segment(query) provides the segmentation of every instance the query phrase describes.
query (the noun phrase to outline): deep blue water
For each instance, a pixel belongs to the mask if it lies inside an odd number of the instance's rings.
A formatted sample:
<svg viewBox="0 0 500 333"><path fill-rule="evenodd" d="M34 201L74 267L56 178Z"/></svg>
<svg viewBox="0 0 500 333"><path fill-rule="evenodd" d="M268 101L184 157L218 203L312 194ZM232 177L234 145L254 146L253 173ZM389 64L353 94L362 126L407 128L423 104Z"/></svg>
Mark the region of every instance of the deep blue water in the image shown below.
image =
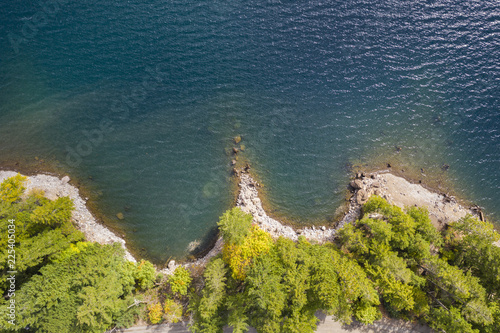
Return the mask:
<svg viewBox="0 0 500 333"><path fill-rule="evenodd" d="M0 5L0 163L38 163L41 158L79 180L95 196L98 207L108 219L119 224L130 242L157 261L186 256L188 243L208 238L222 212L232 205L233 195L230 181L232 137L241 135L246 148L240 160L247 158L264 184L267 198L275 213L299 222L316 222L331 218L344 198L351 165L381 165L387 161L407 170L424 170L425 174L442 176L454 184L456 193L484 207L492 220L500 217L500 3L496 1L218 1L74 1L3 1ZM117 211L126 214L122 222L115 218ZM448 171L441 171L442 164L450 165Z"/></svg>

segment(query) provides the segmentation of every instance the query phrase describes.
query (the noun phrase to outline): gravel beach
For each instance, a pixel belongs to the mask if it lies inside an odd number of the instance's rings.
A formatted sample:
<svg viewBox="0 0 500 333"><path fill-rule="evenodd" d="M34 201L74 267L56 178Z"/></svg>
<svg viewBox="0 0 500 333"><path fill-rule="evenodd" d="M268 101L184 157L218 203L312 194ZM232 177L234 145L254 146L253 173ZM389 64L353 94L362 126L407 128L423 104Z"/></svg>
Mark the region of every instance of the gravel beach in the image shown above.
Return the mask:
<svg viewBox="0 0 500 333"><path fill-rule="evenodd" d="M125 250L125 258L130 261L137 262L126 247L125 241L101 224L97 222L95 218L87 208L86 204L86 200L79 195L79 190L75 187L69 184L70 179L67 175L61 179L57 177L43 174L39 174L34 176L25 176L28 178L25 184L26 188L25 194L34 189L39 189L44 191L46 197L52 200L62 197L67 196L72 199L75 207L72 217L76 227L84 233L87 241L103 244L111 244L116 242L120 243ZM8 171L0 171L0 182L9 177L15 176L18 172Z"/></svg>

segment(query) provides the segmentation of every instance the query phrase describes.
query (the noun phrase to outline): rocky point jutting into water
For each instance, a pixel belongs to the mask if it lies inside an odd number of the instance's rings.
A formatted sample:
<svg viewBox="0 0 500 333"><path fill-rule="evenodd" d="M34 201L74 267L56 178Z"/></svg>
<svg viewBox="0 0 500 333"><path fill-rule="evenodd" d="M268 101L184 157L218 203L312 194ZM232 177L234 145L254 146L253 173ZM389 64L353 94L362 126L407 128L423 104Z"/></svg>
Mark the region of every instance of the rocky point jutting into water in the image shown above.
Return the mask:
<svg viewBox="0 0 500 333"><path fill-rule="evenodd" d="M57 177L41 174L33 176L27 176L27 180L25 184L26 193L33 189L39 189L44 191L44 195L49 199L54 200L60 197L67 196L72 199L75 207L72 216L74 222L77 228L84 233L86 240L92 242L96 242L102 244L111 244L116 242L120 243L125 250L125 258L130 261L137 262L126 248L124 240L115 234L103 225L98 223L86 206L86 200L80 196L77 188L69 184L70 179L67 175L61 179ZM7 178L15 176L18 173L11 171L0 171L0 182Z"/></svg>
<svg viewBox="0 0 500 333"><path fill-rule="evenodd" d="M307 227L295 230L268 216L262 207L257 190L259 186L247 172L240 171L240 190L236 205L254 217L254 221L262 228L275 237L283 236L295 240L302 234L309 240L320 242L332 241L337 230L360 217L362 205L368 200L371 195L377 195L382 197L390 203L400 207L411 206L426 207L429 211L429 215L433 224L438 228L442 227L446 224L459 219L468 213L480 217L480 211L464 207L458 203L454 197L433 192L418 184L412 184L402 177L398 177L386 172L378 172L367 175L359 174L348 184L354 193L349 201L348 211L335 228L317 227Z"/></svg>
<svg viewBox="0 0 500 333"><path fill-rule="evenodd" d="M368 200L371 195L379 195L389 202L402 208L409 206L427 207L430 218L435 227L440 228L449 223L457 220L469 214L481 217L480 210L465 207L459 204L454 197L430 191L419 184L413 184L401 177L395 176L387 171L376 172L366 175L358 172L355 179L350 182L349 186L353 193L349 201L349 206L347 211L335 228L328 228L324 226L317 227L313 226L299 229L294 229L267 215L262 206L258 191L259 185L245 169L235 170L239 180L239 191L236 206L253 216L253 220L259 227L268 232L275 238L282 236L296 241L301 234L310 241L322 243L333 240L337 231L346 224L354 221L361 216L361 206ZM219 253L223 245L222 238L219 238L215 245L207 255L193 262L186 264L186 267L193 266L206 265L211 258ZM171 260L168 267L161 271L166 274L172 274L178 264Z"/></svg>

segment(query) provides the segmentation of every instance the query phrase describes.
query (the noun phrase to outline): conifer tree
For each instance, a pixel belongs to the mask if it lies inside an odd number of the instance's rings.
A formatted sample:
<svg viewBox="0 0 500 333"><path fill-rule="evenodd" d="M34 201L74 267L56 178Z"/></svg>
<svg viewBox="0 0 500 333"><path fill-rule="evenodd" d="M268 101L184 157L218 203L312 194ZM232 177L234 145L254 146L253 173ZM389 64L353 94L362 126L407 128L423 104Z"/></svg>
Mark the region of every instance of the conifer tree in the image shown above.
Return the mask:
<svg viewBox="0 0 500 333"><path fill-rule="evenodd" d="M101 332L109 327L120 314L125 297L131 293L134 282L131 271L127 271L127 266L123 258L123 250L119 244L112 245L102 245L93 243L76 250L70 250L58 260L43 266L40 270L40 275L35 275L21 287L17 294L17 302L20 306L17 315L17 329L28 326L35 328L39 332Z"/></svg>

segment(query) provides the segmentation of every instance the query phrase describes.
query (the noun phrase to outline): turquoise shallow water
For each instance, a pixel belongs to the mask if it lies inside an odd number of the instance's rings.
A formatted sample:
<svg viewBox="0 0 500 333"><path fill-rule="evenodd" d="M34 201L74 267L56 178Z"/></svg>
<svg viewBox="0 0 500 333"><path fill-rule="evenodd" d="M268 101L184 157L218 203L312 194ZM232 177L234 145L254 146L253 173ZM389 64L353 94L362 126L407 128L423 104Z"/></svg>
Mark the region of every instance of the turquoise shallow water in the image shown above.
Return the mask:
<svg viewBox="0 0 500 333"><path fill-rule="evenodd" d="M0 5L0 164L19 160L21 167L35 161L35 156L80 180L94 197L101 213L125 232L129 241L157 262L187 255L189 242L209 240L219 215L232 204L230 169L232 138L242 134L246 157L266 187L267 200L276 213L301 223L330 219L343 201L351 166L402 161L403 167L446 176L461 196L483 206L493 220L500 216L500 111L499 107L500 85L500 5L494 1L435 2L431 1L355 1L345 2L245 1L202 2L184 1L85 1L79 2L55 1L50 2L5 2ZM123 222L114 218L117 211L126 214ZM447 172L440 170L443 163L450 166Z"/></svg>

